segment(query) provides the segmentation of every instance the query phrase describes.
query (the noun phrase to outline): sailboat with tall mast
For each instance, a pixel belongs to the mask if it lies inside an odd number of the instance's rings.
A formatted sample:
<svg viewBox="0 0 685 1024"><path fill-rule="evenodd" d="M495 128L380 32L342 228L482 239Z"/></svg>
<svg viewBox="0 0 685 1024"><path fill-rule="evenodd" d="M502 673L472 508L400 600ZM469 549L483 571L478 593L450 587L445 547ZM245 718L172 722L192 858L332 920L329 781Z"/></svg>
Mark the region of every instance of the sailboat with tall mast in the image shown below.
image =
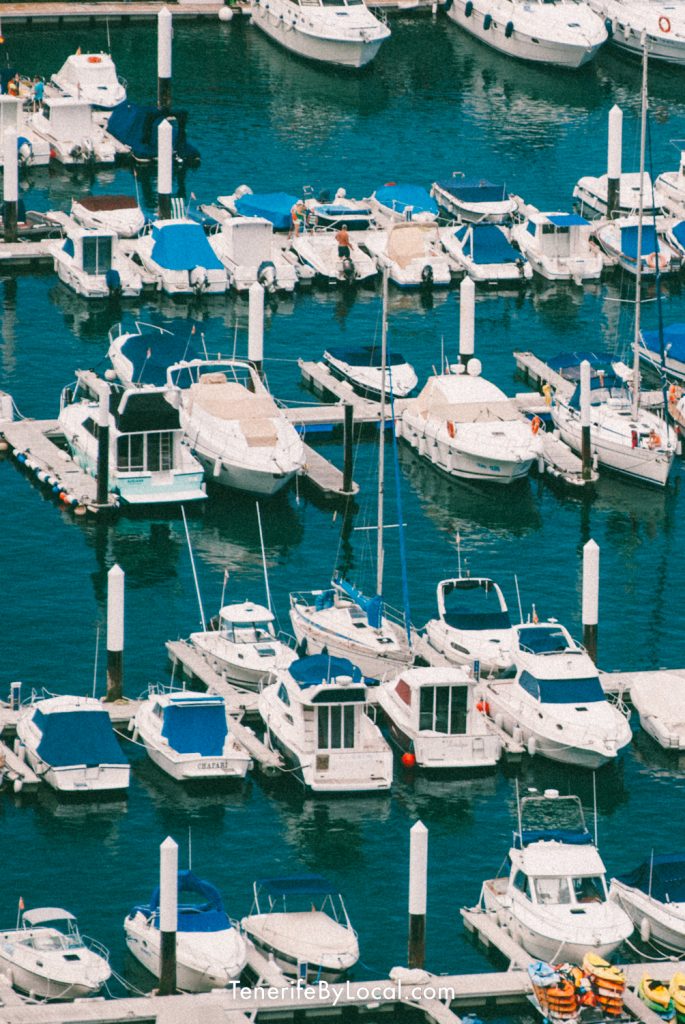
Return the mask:
<svg viewBox="0 0 685 1024"><path fill-rule="evenodd" d="M665 419L640 406L640 344L642 261L638 260L635 273L635 319L633 343L633 373L630 387L609 372L592 378L590 400L591 446L599 465L651 484L665 487L672 468L677 448L677 436ZM552 410L552 418L563 440L579 454L582 449L582 418L580 408L580 384L570 398L562 398L557 394ZM638 216L637 221L637 251L641 253L644 213L646 128L648 101L648 45L643 39L643 64L641 106L641 125Z"/></svg>
<svg viewBox="0 0 685 1024"><path fill-rule="evenodd" d="M376 594L367 595L340 575L335 574L328 589L290 593L290 619L300 648L310 654L325 652L332 656L347 658L368 678L382 678L413 662L410 626L400 615L390 611L383 601L384 551L385 433L386 419L387 327L388 270L383 274L383 298L380 411L378 465L376 572Z"/></svg>

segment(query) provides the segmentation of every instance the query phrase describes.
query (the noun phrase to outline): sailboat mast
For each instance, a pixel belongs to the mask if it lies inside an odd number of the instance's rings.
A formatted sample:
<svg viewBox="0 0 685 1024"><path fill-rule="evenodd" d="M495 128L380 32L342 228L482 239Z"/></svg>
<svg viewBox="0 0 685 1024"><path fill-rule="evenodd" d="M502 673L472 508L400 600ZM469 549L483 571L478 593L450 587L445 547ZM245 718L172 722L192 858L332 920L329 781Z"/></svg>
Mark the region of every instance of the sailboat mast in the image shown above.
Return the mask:
<svg viewBox="0 0 685 1024"><path fill-rule="evenodd" d="M384 534L383 530L384 522L384 480L385 446L386 395L387 353L387 310L388 288L388 270L386 266L383 271L382 286L382 323L381 346L381 383L378 468L378 501L377 524L377 568L376 593L381 595L383 588Z"/></svg>
<svg viewBox="0 0 685 1024"><path fill-rule="evenodd" d="M638 218L635 310L635 322L633 347L632 417L637 418L639 407L640 377L640 366L639 347L641 316L642 241L644 206L644 189L646 134L648 91L648 61L647 38L645 33L643 39L642 87L641 98L641 121Z"/></svg>

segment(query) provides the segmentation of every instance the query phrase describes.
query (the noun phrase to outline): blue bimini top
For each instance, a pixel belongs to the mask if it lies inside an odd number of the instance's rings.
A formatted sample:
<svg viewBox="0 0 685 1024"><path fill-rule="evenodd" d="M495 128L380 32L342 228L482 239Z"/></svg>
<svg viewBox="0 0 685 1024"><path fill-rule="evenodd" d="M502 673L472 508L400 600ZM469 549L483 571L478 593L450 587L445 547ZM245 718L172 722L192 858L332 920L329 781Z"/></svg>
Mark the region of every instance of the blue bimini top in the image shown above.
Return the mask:
<svg viewBox="0 0 685 1024"><path fill-rule="evenodd" d="M617 877L617 881L640 890L663 903L676 903L685 902L685 854L681 853L659 855L645 861L632 871Z"/></svg>
<svg viewBox="0 0 685 1024"><path fill-rule="evenodd" d="M274 897L297 895L313 896L318 895L337 895L338 891L327 879L319 875L313 874L309 875L292 876L259 880L257 884L259 888Z"/></svg>
<svg viewBox="0 0 685 1024"><path fill-rule="evenodd" d="M247 193L236 200L234 205L238 214L245 217L262 217L271 222L275 230L289 230L292 225L291 209L298 201L298 197L282 192L274 192L272 193Z"/></svg>
<svg viewBox="0 0 685 1024"><path fill-rule="evenodd" d="M116 740L109 715L106 711L77 710L62 712L45 713L37 706L32 715L33 721L42 733L36 752L44 762L53 767L112 765L124 765L128 763Z"/></svg>
<svg viewBox="0 0 685 1024"><path fill-rule="evenodd" d="M217 888L189 870L180 870L178 874L178 932L214 932L228 930L232 925L223 907L221 896ZM160 890L158 886L153 892L148 905L136 905L131 912L131 917L138 911L152 919L155 927L159 928L159 912ZM201 897L205 902L182 901L184 895Z"/></svg>
<svg viewBox="0 0 685 1024"><path fill-rule="evenodd" d="M172 271L190 271L199 266L209 270L222 270L223 266L210 246L202 227L196 223L175 223L160 226L154 225L152 232L153 243L151 258L163 268Z"/></svg>
<svg viewBox="0 0 685 1024"><path fill-rule="evenodd" d="M161 334L157 331L144 331L128 338L121 347L122 354L132 363L132 379L134 383L161 386L167 385L167 368L179 362L203 358L203 354L197 346L189 329L184 323L184 334Z"/></svg>

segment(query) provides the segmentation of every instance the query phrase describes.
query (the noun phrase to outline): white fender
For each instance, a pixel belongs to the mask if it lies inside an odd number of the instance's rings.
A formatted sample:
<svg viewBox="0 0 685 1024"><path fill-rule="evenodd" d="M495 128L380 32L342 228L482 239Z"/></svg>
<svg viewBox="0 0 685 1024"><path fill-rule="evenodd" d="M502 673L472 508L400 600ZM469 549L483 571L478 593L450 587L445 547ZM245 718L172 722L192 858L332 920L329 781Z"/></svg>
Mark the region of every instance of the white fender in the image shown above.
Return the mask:
<svg viewBox="0 0 685 1024"><path fill-rule="evenodd" d="M645 916L641 919L639 932L641 941L646 944L650 942L651 936L651 921Z"/></svg>
<svg viewBox="0 0 685 1024"><path fill-rule="evenodd" d="M537 751L537 740L535 736L530 736L527 743L527 749L528 753L531 757L535 755Z"/></svg>

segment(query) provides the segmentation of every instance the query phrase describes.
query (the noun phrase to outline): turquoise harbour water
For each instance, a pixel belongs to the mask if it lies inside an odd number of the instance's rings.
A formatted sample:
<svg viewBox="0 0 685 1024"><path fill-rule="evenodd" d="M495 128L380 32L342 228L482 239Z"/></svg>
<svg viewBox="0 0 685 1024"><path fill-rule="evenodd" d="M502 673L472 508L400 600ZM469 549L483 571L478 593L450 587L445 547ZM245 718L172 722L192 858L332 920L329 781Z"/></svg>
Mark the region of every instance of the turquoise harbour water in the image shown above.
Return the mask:
<svg viewBox="0 0 685 1024"><path fill-rule="evenodd" d="M458 170L505 179L511 189L542 208L568 208L575 179L605 167L607 112L615 101L624 108L624 168L637 169L639 66L609 51L576 75L510 62L462 35L445 17L392 18L393 36L370 69L355 77L322 70L292 59L244 22L177 23L174 44L174 99L190 111L190 137L202 151L202 166L186 176L185 191L207 201L245 181L258 190L344 187L359 197L387 180L429 182ZM125 953L122 919L155 885L160 840L171 833L186 860L188 829L192 829L193 866L221 887L232 917L249 912L253 878L313 870L329 875L344 892L362 947L361 976L381 976L406 958L408 829L418 817L431 829L427 966L439 972L488 970L489 962L464 939L458 907L476 902L482 879L494 876L504 859L514 819L514 771L484 778L443 780L406 774L398 763L392 794L373 798L311 799L288 776L266 781L258 775L227 793L188 794L151 766L138 747L126 744L134 768L130 796L120 804L64 806L46 790L28 798L1 797L3 881L0 887L0 924L12 924L20 895L27 905L64 905L78 914L84 929L111 948L114 967L141 983L148 982ZM618 479L603 478L591 503L533 481L511 492L483 491L442 479L403 448L399 450L413 621L422 625L433 613L437 581L456 568L455 532L461 532L464 559L473 572L496 577L514 608L517 573L525 610L556 617L580 634L580 549L590 536L601 545L600 663L611 670L685 666L682 469L678 465L669 489L658 493ZM91 692L97 628L100 632L99 686L102 690L107 570L117 561L126 572L126 688L129 696L168 678L164 642L198 628L197 604L181 522L122 517L112 524L78 521L46 499L8 458L0 461L2 654L1 691L14 679L58 692ZM55 417L61 391L78 367L105 368L106 332L116 320L176 315L199 319L211 350L245 352L247 304L230 298L187 307L156 298L122 310L92 309L58 285L55 276L29 274L0 280L0 387L13 394L22 415ZM514 379L513 348L531 349L543 357L581 346L606 347L626 357L632 326L631 288L616 276L592 289L536 285L520 296L477 295L476 346L487 376L510 392L526 388ZM597 775L600 847L611 874L626 869L651 851L682 849L683 772L638 732L622 760ZM284 628L289 590L323 584L343 561L358 584L373 584L375 534L360 530L341 542L341 519L294 489L262 508L271 589ZM299 384L296 358L318 358L325 344L363 342L380 335L379 293L368 288L351 297L333 290L299 294L267 308L265 344L270 388L283 400L312 400ZM230 571L229 596L262 599L263 583L254 501L246 496L216 494L189 524L207 614L218 607L225 568ZM457 355L458 297L453 289L427 303L411 295L390 295L390 343L413 361L422 380L440 360L441 346ZM51 74L75 48L106 48L105 26L93 28L6 29L5 52L22 73ZM653 69L651 143L655 172L676 166L678 155L669 140L683 136L685 75L673 69ZM155 40L152 26L111 26L111 50L135 100L155 94ZM32 171L28 207L61 207L86 189L127 192L133 185L126 169L87 174ZM522 786L555 786L592 804L592 777L535 759L519 771ZM362 489L355 526L375 519L375 448L366 441L357 450L355 476ZM387 593L392 604L401 603L396 531L389 531L386 555ZM666 322L685 318L685 302L676 282L663 303ZM644 303L646 326L656 325L656 303ZM152 198L155 181L140 176L142 196ZM388 520L397 522L388 473ZM340 464L339 443L324 448Z"/></svg>

